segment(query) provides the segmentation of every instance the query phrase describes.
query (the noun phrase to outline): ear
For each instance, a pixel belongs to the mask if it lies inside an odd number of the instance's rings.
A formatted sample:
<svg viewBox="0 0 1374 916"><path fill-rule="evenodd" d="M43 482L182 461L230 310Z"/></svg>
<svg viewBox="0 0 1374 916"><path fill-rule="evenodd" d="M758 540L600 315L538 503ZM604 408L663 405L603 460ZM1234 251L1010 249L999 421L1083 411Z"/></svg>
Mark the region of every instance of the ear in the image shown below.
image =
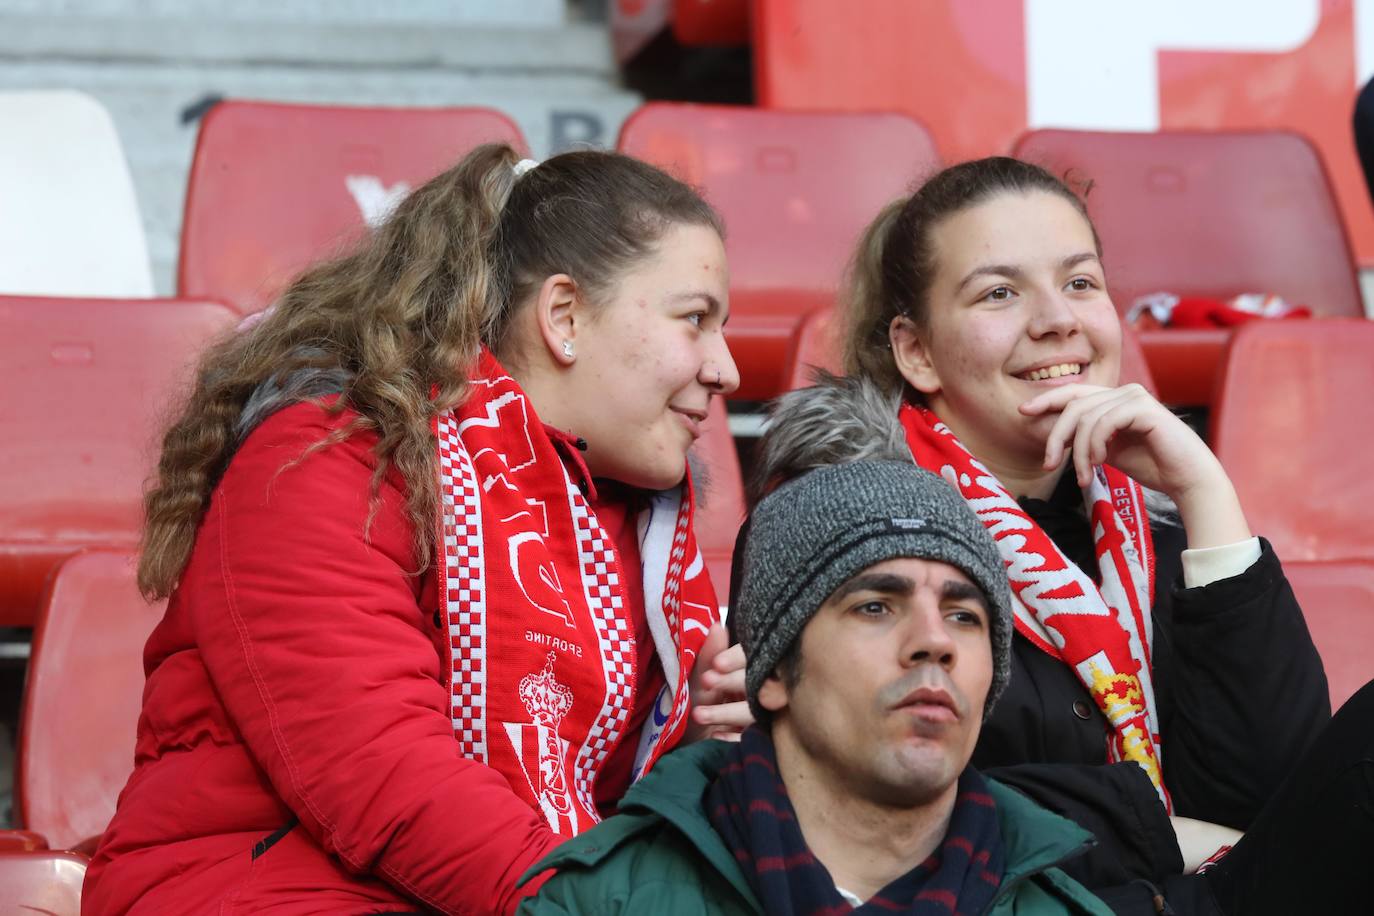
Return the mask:
<svg viewBox="0 0 1374 916"><path fill-rule="evenodd" d="M760 706L772 713L778 713L787 707L789 698L787 686L775 671L760 687L758 698Z"/></svg>
<svg viewBox="0 0 1374 916"><path fill-rule="evenodd" d="M568 274L555 274L548 277L541 286L535 302L535 317L541 339L554 361L563 366L571 365L576 359L575 347L577 330L582 323L583 310L576 283Z"/></svg>
<svg viewBox="0 0 1374 916"><path fill-rule="evenodd" d="M898 316L893 318L889 328L889 339L896 367L905 380L922 394L933 395L941 391L941 384L935 367L930 357L930 351L914 321L906 316Z"/></svg>

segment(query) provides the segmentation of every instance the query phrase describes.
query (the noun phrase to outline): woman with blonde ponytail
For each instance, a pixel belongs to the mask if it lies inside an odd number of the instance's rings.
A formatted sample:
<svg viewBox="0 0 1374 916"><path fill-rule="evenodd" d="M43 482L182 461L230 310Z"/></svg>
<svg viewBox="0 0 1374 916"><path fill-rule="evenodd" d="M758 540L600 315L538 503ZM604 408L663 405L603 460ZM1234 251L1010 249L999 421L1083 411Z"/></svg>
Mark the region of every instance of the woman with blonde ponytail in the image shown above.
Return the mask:
<svg viewBox="0 0 1374 916"><path fill-rule="evenodd" d="M612 812L625 788L687 734L741 726L742 660L727 649L692 528L693 491L686 460L712 400L739 383L721 328L727 317L727 277L718 216L691 189L647 165L609 152L564 153L531 169L507 146L483 146L409 196L358 250L303 273L263 318L207 353L185 409L165 437L157 479L148 496L139 582L149 599L169 598L167 613L145 647L147 679L134 770L87 874L85 912L509 913L539 882L515 890L522 874L554 846ZM715 663L712 674L689 691L693 673Z"/></svg>

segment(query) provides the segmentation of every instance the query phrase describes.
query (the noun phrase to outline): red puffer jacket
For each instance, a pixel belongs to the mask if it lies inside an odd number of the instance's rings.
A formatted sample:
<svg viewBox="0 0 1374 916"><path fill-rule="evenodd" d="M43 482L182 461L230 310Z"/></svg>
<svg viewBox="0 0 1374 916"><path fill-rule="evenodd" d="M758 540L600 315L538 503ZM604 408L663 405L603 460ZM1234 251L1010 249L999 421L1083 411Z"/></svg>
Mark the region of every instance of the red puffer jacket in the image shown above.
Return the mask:
<svg viewBox="0 0 1374 916"><path fill-rule="evenodd" d="M300 403L273 415L249 436L217 488L179 585L145 652L146 683L134 771L87 875L85 913L394 913L398 912L493 913L513 908L517 877L561 841L539 814L517 798L499 772L459 756L441 672L435 577L413 575L412 542L399 475L388 475L368 535L364 536L375 437L359 434L290 465L306 448L349 420Z"/></svg>

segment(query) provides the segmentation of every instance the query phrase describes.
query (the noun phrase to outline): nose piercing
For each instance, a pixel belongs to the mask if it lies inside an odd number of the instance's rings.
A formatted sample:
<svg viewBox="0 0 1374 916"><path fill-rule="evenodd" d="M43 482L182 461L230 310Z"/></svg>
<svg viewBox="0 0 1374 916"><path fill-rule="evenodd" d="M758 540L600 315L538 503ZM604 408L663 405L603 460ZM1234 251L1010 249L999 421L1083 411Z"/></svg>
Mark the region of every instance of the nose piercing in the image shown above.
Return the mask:
<svg viewBox="0 0 1374 916"><path fill-rule="evenodd" d="M717 368L716 373L715 383L718 387L721 383L722 376L721 371Z"/></svg>

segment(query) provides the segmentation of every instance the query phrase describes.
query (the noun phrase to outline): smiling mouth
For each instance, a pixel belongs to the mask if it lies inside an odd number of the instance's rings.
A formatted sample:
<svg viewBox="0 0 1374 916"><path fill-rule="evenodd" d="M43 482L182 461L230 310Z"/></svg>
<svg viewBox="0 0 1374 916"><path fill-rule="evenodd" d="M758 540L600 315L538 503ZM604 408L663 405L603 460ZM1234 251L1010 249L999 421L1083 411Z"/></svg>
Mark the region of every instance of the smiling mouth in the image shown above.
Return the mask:
<svg viewBox="0 0 1374 916"><path fill-rule="evenodd" d="M676 414L683 419L692 435L694 440L700 437L702 433L702 424L706 418L706 414L702 412L690 411L677 408L669 408Z"/></svg>
<svg viewBox="0 0 1374 916"><path fill-rule="evenodd" d="M1069 376L1079 376L1085 364L1073 362L1075 363L1064 363L1033 370L1018 374L1017 378L1028 381L1040 381Z"/></svg>

